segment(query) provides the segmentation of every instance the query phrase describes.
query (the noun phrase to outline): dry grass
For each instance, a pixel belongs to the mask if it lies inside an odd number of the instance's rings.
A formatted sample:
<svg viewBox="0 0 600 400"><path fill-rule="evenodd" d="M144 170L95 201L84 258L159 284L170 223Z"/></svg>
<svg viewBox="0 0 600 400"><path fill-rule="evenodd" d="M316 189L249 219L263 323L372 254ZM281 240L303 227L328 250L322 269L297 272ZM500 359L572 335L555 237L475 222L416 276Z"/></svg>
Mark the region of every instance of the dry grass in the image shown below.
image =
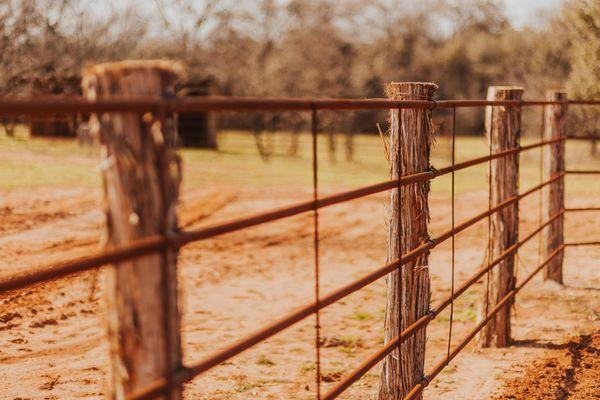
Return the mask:
<svg viewBox="0 0 600 400"><path fill-rule="evenodd" d="M272 135L275 151L267 162L257 152L252 135L247 132L225 131L220 134L220 150L182 149L185 164L184 185L191 187L200 187L217 184L221 185L267 187L283 186L303 188L310 187L312 176L311 170L310 135L300 134L300 146L296 156L289 156L290 134L282 132ZM96 150L79 146L75 140L29 138L21 131L17 138L10 138L0 134L0 189L24 188L46 186L54 187L67 186L93 186L101 184L96 163L98 159ZM334 160L327 151L327 145L325 136L319 138L319 178L321 186L324 190L356 187L386 180L389 170L380 138L375 135L355 135L355 159L350 162L345 160L344 147L344 137L340 135ZM567 143L567 167L571 169L600 169L600 158L592 158L589 154L589 144L580 141ZM487 188L487 163L456 173L456 188L458 193ZM484 138L479 136L458 136L457 141L457 162L486 155L488 151ZM521 188L527 188L539 181L539 168L540 150L536 149L521 153ZM432 152L432 165L439 169L450 164L451 140L446 137L438 137ZM574 177L567 178L568 191L600 195L600 187L589 185L589 177ZM450 192L450 174L434 179L431 191ZM525 138L523 144L538 140Z"/></svg>

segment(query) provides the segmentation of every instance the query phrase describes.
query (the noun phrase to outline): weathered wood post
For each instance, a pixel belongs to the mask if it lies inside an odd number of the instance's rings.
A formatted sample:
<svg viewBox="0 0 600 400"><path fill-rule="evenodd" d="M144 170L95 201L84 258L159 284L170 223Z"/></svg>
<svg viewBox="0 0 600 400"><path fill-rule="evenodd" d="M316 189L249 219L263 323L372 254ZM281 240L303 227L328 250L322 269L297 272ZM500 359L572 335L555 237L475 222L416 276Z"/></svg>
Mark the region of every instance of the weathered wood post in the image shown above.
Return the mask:
<svg viewBox="0 0 600 400"><path fill-rule="evenodd" d="M493 154L519 147L521 125L521 106L487 106L485 118L486 135ZM519 192L519 154L515 153L491 161L491 175L489 176L491 188L491 207L495 206L517 196ZM494 260L518 241L518 202L515 202L490 215L491 228L490 237L491 243L489 247L487 256L489 260ZM516 255L512 253L496 266L492 270L489 275L489 286L484 294L484 299L480 318L483 319L496 305L501 299L515 287L515 279L514 270ZM505 347L511 344L511 328L510 311L512 303L510 300L489 322L482 331L480 342L483 347ZM521 100L524 89L517 87L491 86L488 90L487 100Z"/></svg>
<svg viewBox="0 0 600 400"><path fill-rule="evenodd" d="M414 261L407 264L390 274L387 279L387 301L385 323L385 341L388 342L395 338L410 325L428 312L430 297L430 287L428 263L428 254L424 254ZM390 148L391 179L397 179L401 176L426 171L430 168L429 157L433 136L432 111L426 108L391 110ZM388 262L398 259L403 254L429 241L428 227L429 217L428 197L430 186L428 180L400 188L400 199L398 189L391 190L388 217L388 245L387 258ZM393 351L383 362L379 394L379 400L400 400L423 378L426 335L424 327ZM438 87L432 83L409 83L388 83L386 90L388 97L395 100L428 100L432 99Z"/></svg>
<svg viewBox="0 0 600 400"><path fill-rule="evenodd" d="M545 113L544 140L558 139L566 136L566 117L568 106L566 93L559 91L549 91L546 98L551 101L562 101L564 103L544 106ZM565 205L564 186L564 176L543 188L543 209L544 221L547 221L563 210ZM564 172L565 168L565 141L560 141L548 145L544 154L544 170L543 179L546 181ZM564 215L559 215L543 232L543 259L545 259L553 252L563 244L563 238ZM562 265L563 261L563 251L555 256L544 270L544 279L563 283Z"/></svg>
<svg viewBox="0 0 600 400"><path fill-rule="evenodd" d="M175 134L172 119L157 112L148 112L142 115L137 113L107 113L91 118L91 128L101 136L101 165L103 179L106 220L106 248L125 245L137 239L155 235L165 235L177 229L175 209L181 179L180 161L174 150ZM105 290L108 309L108 326L112 369L110 397L114 399L124 399L126 395L141 389L180 367L181 361L176 276L176 250L164 248L161 252L118 263L107 269ZM177 64L165 61L126 61L97 65L85 70L82 83L84 94L91 101L119 96L163 96L172 92L172 84L183 69ZM174 386L163 399L180 399L180 388Z"/></svg>

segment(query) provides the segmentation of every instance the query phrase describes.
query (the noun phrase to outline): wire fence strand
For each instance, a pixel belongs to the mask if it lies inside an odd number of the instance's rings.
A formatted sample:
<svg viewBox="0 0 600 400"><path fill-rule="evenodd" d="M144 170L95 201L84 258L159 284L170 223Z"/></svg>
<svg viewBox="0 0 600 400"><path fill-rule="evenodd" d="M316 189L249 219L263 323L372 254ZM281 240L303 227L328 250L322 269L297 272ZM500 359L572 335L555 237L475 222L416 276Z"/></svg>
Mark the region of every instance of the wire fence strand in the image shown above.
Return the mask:
<svg viewBox="0 0 600 400"><path fill-rule="evenodd" d="M451 293L450 316L448 338L447 354L450 355L454 317L454 301L455 279L455 235L453 235L451 241ZM456 136L456 108L452 108L452 132L451 155L451 163L454 168L455 162ZM451 177L451 229L455 230L455 173L453 170Z"/></svg>
<svg viewBox="0 0 600 400"><path fill-rule="evenodd" d="M315 372L316 394L317 400L321 400L321 342L320 331L321 327L320 320L320 259L319 246L320 242L319 237L319 211L316 206L318 203L318 153L317 149L318 143L317 139L318 129L318 121L317 110L313 109L311 116L312 155L312 163L313 199L315 207L313 211L314 243L314 292L316 309L315 312L315 352L316 359Z"/></svg>

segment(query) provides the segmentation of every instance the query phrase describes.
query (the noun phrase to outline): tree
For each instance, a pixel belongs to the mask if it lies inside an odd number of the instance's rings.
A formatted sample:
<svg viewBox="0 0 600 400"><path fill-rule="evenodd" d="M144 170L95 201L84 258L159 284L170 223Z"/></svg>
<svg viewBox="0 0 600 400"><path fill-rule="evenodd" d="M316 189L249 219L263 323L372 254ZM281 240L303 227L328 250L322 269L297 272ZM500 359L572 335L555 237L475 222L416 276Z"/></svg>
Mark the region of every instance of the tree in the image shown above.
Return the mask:
<svg viewBox="0 0 600 400"><path fill-rule="evenodd" d="M572 68L568 78L567 85L569 96L575 98L600 98L600 3L596 0L577 0L565 7L565 21L570 32L571 50L571 60ZM579 108L573 116L581 133L596 137L598 133L598 120L600 113L594 110ZM592 155L597 155L597 143L594 139L591 148Z"/></svg>

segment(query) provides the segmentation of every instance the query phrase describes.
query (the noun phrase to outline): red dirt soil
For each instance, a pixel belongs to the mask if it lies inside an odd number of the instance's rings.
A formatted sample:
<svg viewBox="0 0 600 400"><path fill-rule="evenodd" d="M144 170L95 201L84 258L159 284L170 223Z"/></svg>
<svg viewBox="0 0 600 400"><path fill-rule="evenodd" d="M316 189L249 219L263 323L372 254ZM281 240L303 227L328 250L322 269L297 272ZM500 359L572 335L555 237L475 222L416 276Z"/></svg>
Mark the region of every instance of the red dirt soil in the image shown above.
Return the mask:
<svg viewBox="0 0 600 400"><path fill-rule="evenodd" d="M470 344L425 391L427 399L531 398L524 391L538 382L557 386L556 399L595 398L599 371L597 359L600 298L599 249L568 249L565 258L565 287L541 282L539 275L517 296L513 332L516 343L512 348L479 350ZM299 306L313 300L312 219L308 214L185 246L180 255L180 282L183 311L182 333L185 363L194 362ZM102 293L102 273L89 272L0 296L0 377L1 399L38 399L103 398L109 373ZM1 275L7 275L97 250L102 222L98 191L43 189L0 194L3 226L0 232ZM309 318L185 385L187 399L314 399L314 318ZM385 261L385 198L383 194L328 208L321 211L321 292L326 293L377 268ZM381 346L386 284L382 279L322 311L323 363L323 386L325 390ZM289 188L269 191L218 188L185 193L179 217L185 225L195 227L310 198L309 192ZM461 283L481 266L487 238L487 224L485 220L456 238L456 282ZM474 326L483 280L456 303L452 341L454 346ZM445 242L432 252L430 261L434 305L450 293L450 245ZM444 313L428 327L427 371L445 354L447 348L449 312ZM599 220L582 212L567 216L567 234L570 239L593 239ZM449 195L433 194L431 200L433 236L450 228ZM467 193L457 199L457 223L487 208L486 193ZM341 398L366 399L375 396L379 366L350 388ZM538 261L535 239L519 253L519 279L534 268ZM533 230L539 222L534 198L522 204L523 215L522 236ZM547 372L542 380L535 373Z"/></svg>
<svg viewBox="0 0 600 400"><path fill-rule="evenodd" d="M538 345L547 348L549 354L543 359L534 361L532 365L524 366L525 370L523 376L510 380L503 385L503 395L493 397L493 400L548 400L553 399L560 400L564 399L579 400L600 398L600 332L590 335L582 335L562 345L557 345L550 343L535 343Z"/></svg>

